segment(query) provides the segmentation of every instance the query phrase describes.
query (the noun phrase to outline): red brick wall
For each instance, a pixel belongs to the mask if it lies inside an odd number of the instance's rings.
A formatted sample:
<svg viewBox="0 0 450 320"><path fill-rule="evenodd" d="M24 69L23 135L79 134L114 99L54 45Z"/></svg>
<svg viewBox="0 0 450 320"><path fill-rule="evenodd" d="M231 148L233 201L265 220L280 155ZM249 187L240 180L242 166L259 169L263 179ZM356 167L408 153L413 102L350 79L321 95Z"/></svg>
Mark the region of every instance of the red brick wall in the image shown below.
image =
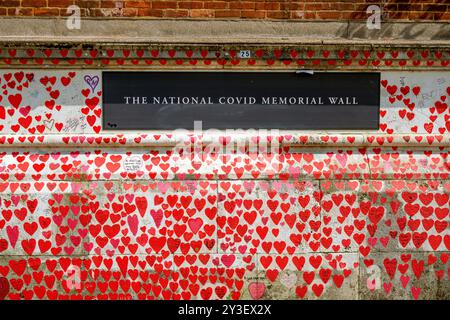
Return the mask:
<svg viewBox="0 0 450 320"><path fill-rule="evenodd" d="M359 20L367 18L366 10L369 5L376 4L383 8L383 14L384 20L450 20L450 0L339 0L311 0L299 1L277 0L266 1L262 0L249 0L245 1L229 0L0 0L0 16L61 16L66 15L66 8L71 5L78 5L81 9L83 16L97 17L112 16L171 18L263 19L346 20Z"/></svg>

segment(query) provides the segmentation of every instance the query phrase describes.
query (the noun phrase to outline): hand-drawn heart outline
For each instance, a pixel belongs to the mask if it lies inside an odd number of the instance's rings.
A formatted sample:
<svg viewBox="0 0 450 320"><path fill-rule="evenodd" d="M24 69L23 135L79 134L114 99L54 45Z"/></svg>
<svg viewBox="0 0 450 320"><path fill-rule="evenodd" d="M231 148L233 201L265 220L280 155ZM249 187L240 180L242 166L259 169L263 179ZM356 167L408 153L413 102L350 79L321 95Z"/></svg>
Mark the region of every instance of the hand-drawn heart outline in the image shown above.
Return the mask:
<svg viewBox="0 0 450 320"><path fill-rule="evenodd" d="M95 89L97 86L99 82L99 77L97 76L84 75L84 80L89 86L92 90L93 91L95 91Z"/></svg>

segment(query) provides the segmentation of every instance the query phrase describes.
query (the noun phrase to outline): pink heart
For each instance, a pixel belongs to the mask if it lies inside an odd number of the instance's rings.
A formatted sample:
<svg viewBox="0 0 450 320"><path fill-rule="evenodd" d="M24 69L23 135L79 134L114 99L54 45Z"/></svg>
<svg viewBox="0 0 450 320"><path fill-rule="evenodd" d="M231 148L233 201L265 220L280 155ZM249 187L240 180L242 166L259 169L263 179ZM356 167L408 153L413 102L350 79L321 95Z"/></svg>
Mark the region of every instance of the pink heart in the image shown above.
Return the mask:
<svg viewBox="0 0 450 320"><path fill-rule="evenodd" d="M264 295L265 291L265 283L253 282L251 284L250 282L248 289L250 294L254 300L258 300L259 299Z"/></svg>
<svg viewBox="0 0 450 320"><path fill-rule="evenodd" d="M137 234L138 228L138 219L137 215L132 215L127 217L127 220L130 227L130 231L135 235Z"/></svg>
<svg viewBox="0 0 450 320"><path fill-rule="evenodd" d="M10 227L12 226L7 226L6 229L9 240L10 243L12 248L15 248L19 235L19 231L18 226Z"/></svg>
<svg viewBox="0 0 450 320"><path fill-rule="evenodd" d="M203 224L203 222L201 218L196 218L194 219L190 219L188 222L189 227L194 234L196 234Z"/></svg>
<svg viewBox="0 0 450 320"><path fill-rule="evenodd" d="M163 212L160 208L159 210L151 210L150 213L154 220L157 227L159 227L161 223L163 216Z"/></svg>

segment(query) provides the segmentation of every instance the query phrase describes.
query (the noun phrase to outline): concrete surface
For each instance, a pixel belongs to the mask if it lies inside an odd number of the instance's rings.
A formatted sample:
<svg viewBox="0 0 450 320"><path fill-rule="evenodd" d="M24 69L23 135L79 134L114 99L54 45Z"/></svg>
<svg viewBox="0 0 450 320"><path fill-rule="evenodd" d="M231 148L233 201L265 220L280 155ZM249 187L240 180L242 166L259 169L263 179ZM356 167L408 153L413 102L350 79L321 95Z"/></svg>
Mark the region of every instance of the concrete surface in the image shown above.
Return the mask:
<svg viewBox="0 0 450 320"><path fill-rule="evenodd" d="M320 43L359 44L387 44L406 45L410 44L423 45L447 45L450 38L450 22L424 22L420 23L402 22L383 22L380 30L369 30L364 22L334 21L281 21L229 20L182 20L146 19L142 20L119 18L97 20L88 18L81 19L81 30L71 30L66 27L66 20L62 18L56 19L22 18L1 18L0 23L0 42L7 43L27 42L34 43L106 43L189 44L243 44L316 44Z"/></svg>

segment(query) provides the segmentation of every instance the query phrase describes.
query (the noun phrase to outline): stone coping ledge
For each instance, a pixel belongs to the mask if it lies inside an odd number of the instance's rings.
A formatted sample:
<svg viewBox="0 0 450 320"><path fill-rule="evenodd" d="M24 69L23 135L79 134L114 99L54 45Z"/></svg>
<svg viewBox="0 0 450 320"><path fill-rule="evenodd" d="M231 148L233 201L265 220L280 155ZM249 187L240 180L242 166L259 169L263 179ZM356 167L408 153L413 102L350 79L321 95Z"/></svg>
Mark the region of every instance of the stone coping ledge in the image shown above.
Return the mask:
<svg viewBox="0 0 450 320"><path fill-rule="evenodd" d="M394 135L368 133L364 134L358 133L297 133L284 132L280 134L210 134L202 135L169 133L161 131L161 132L114 134L81 134L59 135L55 134L39 135L0 135L0 148L41 147L126 147L181 147L191 144L195 147L196 143L210 144L226 146L232 143L243 145L258 141L269 146L276 144L280 146L299 147L424 147L450 147L450 134L437 135L403 134L392 134Z"/></svg>
<svg viewBox="0 0 450 320"><path fill-rule="evenodd" d="M66 18L50 18L52 19L1 17L0 22L0 43L9 44L16 43L37 43L46 44L65 43L96 44L104 43L109 44L245 44L331 44L342 45L349 44L364 45L393 45L448 46L450 39L450 22L408 22L404 21L390 22L382 22L381 29L368 29L365 21L306 21L216 20L165 19L148 19L106 18L101 20L90 18L82 18L80 30L69 30L66 25Z"/></svg>

